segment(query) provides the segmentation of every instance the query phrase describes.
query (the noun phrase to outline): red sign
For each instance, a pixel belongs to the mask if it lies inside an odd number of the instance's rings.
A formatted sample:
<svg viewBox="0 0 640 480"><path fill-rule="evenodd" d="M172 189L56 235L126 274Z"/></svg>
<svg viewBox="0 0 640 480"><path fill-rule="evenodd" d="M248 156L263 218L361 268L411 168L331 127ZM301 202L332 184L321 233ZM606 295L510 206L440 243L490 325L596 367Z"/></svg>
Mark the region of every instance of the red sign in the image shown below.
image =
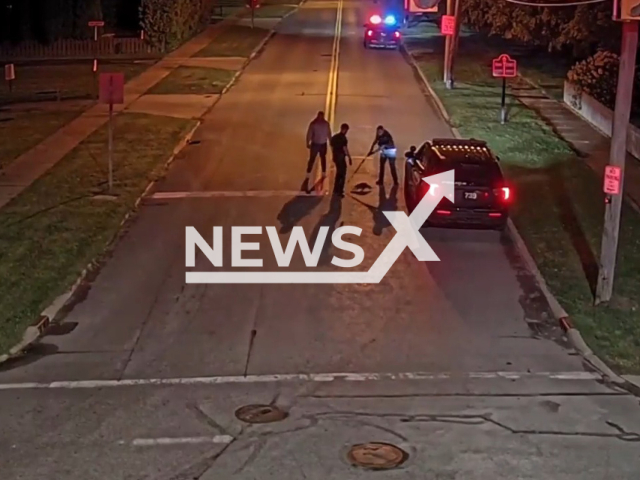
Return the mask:
<svg viewBox="0 0 640 480"><path fill-rule="evenodd" d="M510 56L506 54L502 54L497 58L493 60L492 65L492 73L494 77L505 78L512 78L517 76L517 63Z"/></svg>
<svg viewBox="0 0 640 480"><path fill-rule="evenodd" d="M609 165L605 167L604 182L604 192L609 195L617 195L620 193L621 177L621 167L611 166Z"/></svg>
<svg viewBox="0 0 640 480"><path fill-rule="evenodd" d="M100 103L111 104L109 105L118 104L124 104L124 73L101 73L99 80L100 93L99 97Z"/></svg>
<svg viewBox="0 0 640 480"><path fill-rule="evenodd" d="M443 15L441 23L441 33L448 36L450 35L454 35L455 31L456 20L455 16Z"/></svg>
<svg viewBox="0 0 640 480"><path fill-rule="evenodd" d="M88 26L91 27L103 27L104 25L104 21L90 21L89 23L88 21Z"/></svg>
<svg viewBox="0 0 640 480"><path fill-rule="evenodd" d="M15 80L15 69L13 64L9 64L5 65L5 79L6 81L10 81Z"/></svg>

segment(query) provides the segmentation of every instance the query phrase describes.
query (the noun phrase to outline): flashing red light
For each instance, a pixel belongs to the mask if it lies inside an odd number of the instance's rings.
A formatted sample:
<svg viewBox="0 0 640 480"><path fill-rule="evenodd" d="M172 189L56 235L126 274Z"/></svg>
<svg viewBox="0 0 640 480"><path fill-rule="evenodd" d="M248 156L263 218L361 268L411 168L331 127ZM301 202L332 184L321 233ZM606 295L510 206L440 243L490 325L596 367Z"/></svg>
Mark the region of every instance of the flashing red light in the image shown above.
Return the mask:
<svg viewBox="0 0 640 480"><path fill-rule="evenodd" d="M436 212L437 214L446 216L451 215L451 211L445 210L436 210Z"/></svg>
<svg viewBox="0 0 640 480"><path fill-rule="evenodd" d="M394 33L395 38L400 38L400 33L397 31L395 32Z"/></svg>
<svg viewBox="0 0 640 480"><path fill-rule="evenodd" d="M367 32L367 36L371 37L373 35L373 31L372 30L368 30Z"/></svg>
<svg viewBox="0 0 640 480"><path fill-rule="evenodd" d="M379 24L382 22L382 18L378 15L374 15L370 17L370 22L373 24Z"/></svg>
<svg viewBox="0 0 640 480"><path fill-rule="evenodd" d="M495 218L500 217L503 215L500 213L489 213L489 217Z"/></svg>

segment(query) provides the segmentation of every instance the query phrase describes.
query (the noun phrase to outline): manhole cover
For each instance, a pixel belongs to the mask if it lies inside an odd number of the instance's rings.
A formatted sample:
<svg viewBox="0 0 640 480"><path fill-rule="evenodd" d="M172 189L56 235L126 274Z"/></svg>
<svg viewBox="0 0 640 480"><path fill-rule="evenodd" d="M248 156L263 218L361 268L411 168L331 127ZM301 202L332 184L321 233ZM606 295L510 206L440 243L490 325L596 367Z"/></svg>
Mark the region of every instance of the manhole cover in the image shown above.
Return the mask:
<svg viewBox="0 0 640 480"><path fill-rule="evenodd" d="M408 458L408 454L400 448L390 444L373 442L364 444L356 445L351 448L347 456L350 462L355 466L378 470L383 470L395 468L405 462Z"/></svg>
<svg viewBox="0 0 640 480"><path fill-rule="evenodd" d="M240 408L235 412L236 417L240 420L247 423L257 424L277 422L287 418L288 414L277 407L270 405L248 405Z"/></svg>

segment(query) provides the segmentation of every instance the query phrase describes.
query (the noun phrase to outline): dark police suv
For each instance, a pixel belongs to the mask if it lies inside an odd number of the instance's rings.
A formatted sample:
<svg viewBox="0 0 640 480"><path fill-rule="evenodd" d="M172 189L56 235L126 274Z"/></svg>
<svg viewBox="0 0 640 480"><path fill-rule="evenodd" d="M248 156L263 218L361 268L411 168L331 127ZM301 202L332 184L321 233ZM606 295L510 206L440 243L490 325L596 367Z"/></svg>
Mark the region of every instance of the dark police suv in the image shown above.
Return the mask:
<svg viewBox="0 0 640 480"><path fill-rule="evenodd" d="M485 142L472 139L435 139L430 142L425 142L417 151L414 146L406 153L405 178L405 197L408 210L412 212L424 195L428 194L430 186L421 179L451 170L455 170L455 189L454 204L444 197L427 221L425 226L444 227L476 227L503 230L507 222L513 194L504 179L499 163L499 158L494 155Z"/></svg>
<svg viewBox="0 0 640 480"><path fill-rule="evenodd" d="M368 21L364 24L365 32L363 42L365 48L377 47L398 49L400 45L400 27L394 14L390 14L383 16L375 14L370 17Z"/></svg>

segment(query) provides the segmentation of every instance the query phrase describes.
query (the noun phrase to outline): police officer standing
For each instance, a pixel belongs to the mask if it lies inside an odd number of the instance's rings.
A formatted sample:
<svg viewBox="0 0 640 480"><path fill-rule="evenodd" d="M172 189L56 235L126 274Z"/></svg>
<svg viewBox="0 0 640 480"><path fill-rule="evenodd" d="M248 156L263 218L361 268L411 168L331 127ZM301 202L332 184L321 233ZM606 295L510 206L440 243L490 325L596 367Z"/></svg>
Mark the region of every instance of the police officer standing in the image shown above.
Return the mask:
<svg viewBox="0 0 640 480"><path fill-rule="evenodd" d="M349 165L352 165L352 159L348 149L348 140L346 135L349 129L349 124L343 123L340 128L340 131L331 137L330 143L332 151L332 157L336 167L336 174L333 193L336 196L343 197L347 171L346 159L348 158L349 162Z"/></svg>
<svg viewBox="0 0 640 480"><path fill-rule="evenodd" d="M395 162L396 160L396 147L392 135L381 125L376 128L376 136L367 155L368 156L372 155L378 151L380 151L380 157L379 178L376 185L383 185L384 183L385 164L388 162L393 180L396 186L399 184ZM377 149L373 149L377 144Z"/></svg>

